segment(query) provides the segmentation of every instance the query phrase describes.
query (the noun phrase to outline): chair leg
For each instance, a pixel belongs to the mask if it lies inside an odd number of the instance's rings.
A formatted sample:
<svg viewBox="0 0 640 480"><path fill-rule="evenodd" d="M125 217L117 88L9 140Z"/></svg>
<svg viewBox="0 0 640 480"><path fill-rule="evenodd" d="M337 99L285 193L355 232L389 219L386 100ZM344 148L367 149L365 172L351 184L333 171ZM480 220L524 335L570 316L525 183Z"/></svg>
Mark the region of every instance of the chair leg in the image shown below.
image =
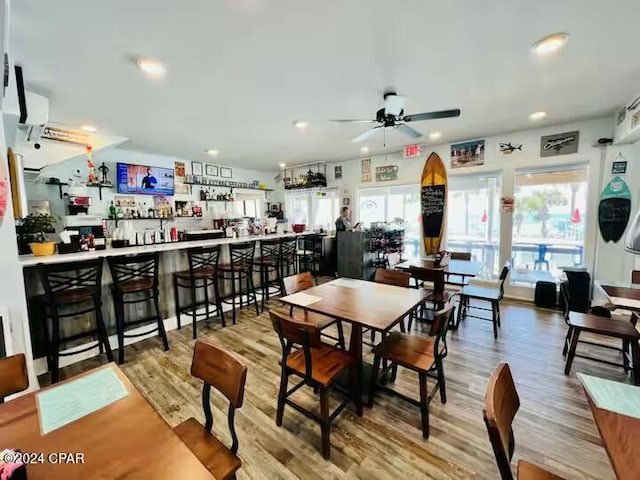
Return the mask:
<svg viewBox="0 0 640 480"><path fill-rule="evenodd" d="M51 372L52 383L57 383L59 380L59 361L60 339L60 327L57 306L53 305L52 308L52 330L51 353Z"/></svg>
<svg viewBox="0 0 640 480"><path fill-rule="evenodd" d="M497 302L493 301L491 302L492 308L492 319L493 327L494 339L497 339L498 335L498 324L496 308L496 303Z"/></svg>
<svg viewBox="0 0 640 480"><path fill-rule="evenodd" d="M569 375L571 369L572 363L574 359L578 343L580 333L580 329L576 329L572 336L571 341L571 345L568 354L565 366L565 372L564 370L565 375Z"/></svg>
<svg viewBox="0 0 640 480"><path fill-rule="evenodd" d="M462 296L461 297L459 303L458 316L457 321L458 325L464 318L464 314L466 313L465 304L466 297Z"/></svg>
<svg viewBox="0 0 640 480"><path fill-rule="evenodd" d="M501 327L501 318L500 305L499 301L497 302L496 303L496 310L498 327Z"/></svg>
<svg viewBox="0 0 640 480"><path fill-rule="evenodd" d="M104 345L104 351L109 362L113 362L113 356L109 341L108 335L105 326L100 304L97 300L94 305L96 310L96 321L99 341L100 345Z"/></svg>
<svg viewBox="0 0 640 480"><path fill-rule="evenodd" d="M322 386L320 390L321 424L322 446L322 452L323 458L328 460L330 457L330 437L331 421L329 413L329 405L328 390Z"/></svg>
<svg viewBox="0 0 640 480"><path fill-rule="evenodd" d="M629 340L623 339L622 342L622 347L623 367L626 373L627 372L631 369L631 365L629 357L630 353L630 344Z"/></svg>
<svg viewBox="0 0 640 480"><path fill-rule="evenodd" d="M346 350L345 343L344 335L343 326L340 320L338 320L337 323L338 336L340 349L344 351Z"/></svg>
<svg viewBox="0 0 640 480"><path fill-rule="evenodd" d="M219 317L223 328L226 327L226 322L223 309L222 304L219 288L219 280L217 276L213 276L213 285L217 311Z"/></svg>
<svg viewBox="0 0 640 480"><path fill-rule="evenodd" d="M115 306L116 314L116 326L118 342L118 364L122 365L125 361L124 342L124 300L121 294L117 293L114 293Z"/></svg>
<svg viewBox="0 0 640 480"><path fill-rule="evenodd" d="M247 289L247 306L249 306L249 298L252 298L256 312L256 315L260 315L260 310L257 302L257 298L254 285L253 278L250 271L247 275L246 283Z"/></svg>
<svg viewBox="0 0 640 480"><path fill-rule="evenodd" d="M377 354L374 358L374 362L371 374L369 394L367 405L371 409L373 406L374 396L377 383L377 379L380 367L381 359Z"/></svg>
<svg viewBox="0 0 640 480"><path fill-rule="evenodd" d="M442 404L446 404L447 399L446 394L446 383L443 364L441 359L436 362L437 373L438 379L438 384L441 401Z"/></svg>
<svg viewBox="0 0 640 480"><path fill-rule="evenodd" d="M563 357L566 357L569 347L570 341L571 343L571 338L573 329L572 327L568 327L567 333L565 339L562 353Z"/></svg>
<svg viewBox="0 0 640 480"><path fill-rule="evenodd" d="M205 306L205 322L209 323L208 322L210 317L209 295L207 282L206 278L204 279L203 280L204 300Z"/></svg>
<svg viewBox="0 0 640 480"><path fill-rule="evenodd" d="M190 291L192 310L191 314L192 320L192 338L195 340L197 337L197 309L196 302L197 300L195 279L194 283L190 285Z"/></svg>
<svg viewBox="0 0 640 480"><path fill-rule="evenodd" d="M159 301L158 299L159 291L154 292L153 301L157 317L159 335L163 342L164 351L169 351L169 345L168 340L165 329L164 322L162 318L159 306Z"/></svg>
<svg viewBox="0 0 640 480"><path fill-rule="evenodd" d="M284 409L285 405L286 395L288 384L288 373L284 367L282 369L280 385L277 403L276 424L278 426L282 426Z"/></svg>
<svg viewBox="0 0 640 480"><path fill-rule="evenodd" d="M235 274L232 270L231 275L231 279L232 301L232 322L234 326L236 323L236 310L235 312L236 296L235 275Z"/></svg>
<svg viewBox="0 0 640 480"><path fill-rule="evenodd" d="M268 281L268 274L266 273L266 269L262 264L260 267L260 275L261 281L260 279L261 286L260 284L262 294L261 303L261 308L264 312L265 304L265 299L268 295L268 288L269 290Z"/></svg>
<svg viewBox="0 0 640 480"><path fill-rule="evenodd" d="M633 381L636 386L640 385L640 345L639 340L635 339L631 341L632 366L633 374Z"/></svg>
<svg viewBox="0 0 640 480"><path fill-rule="evenodd" d="M177 329L180 330L181 328L180 304L179 299L179 291L178 282L177 278L174 277L173 285L174 291L174 298L175 314L177 321Z"/></svg>
<svg viewBox="0 0 640 480"><path fill-rule="evenodd" d="M420 398L421 421L423 438L428 439L429 437L429 423L428 400L427 381L427 377L425 373L421 372L419 375Z"/></svg>

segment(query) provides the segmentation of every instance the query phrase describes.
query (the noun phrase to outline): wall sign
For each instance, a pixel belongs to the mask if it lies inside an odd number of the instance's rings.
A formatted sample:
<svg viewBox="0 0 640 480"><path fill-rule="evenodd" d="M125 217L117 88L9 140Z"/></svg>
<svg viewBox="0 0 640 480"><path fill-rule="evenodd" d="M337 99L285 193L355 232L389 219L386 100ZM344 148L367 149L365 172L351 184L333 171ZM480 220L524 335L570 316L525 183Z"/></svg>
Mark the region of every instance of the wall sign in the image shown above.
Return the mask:
<svg viewBox="0 0 640 480"><path fill-rule="evenodd" d="M398 179L398 165L389 165L387 166L382 166L376 167L376 181L379 182L389 181L393 181Z"/></svg>
<svg viewBox="0 0 640 480"><path fill-rule="evenodd" d="M598 212L598 220L600 232L605 242L611 241L617 243L621 238L625 230L631 215L631 193L625 181L620 176L615 176L607 184L600 197Z"/></svg>
<svg viewBox="0 0 640 480"><path fill-rule="evenodd" d="M420 146L419 144L415 144L411 145L408 145L404 147L403 154L404 158L412 158L420 156L421 151Z"/></svg>
<svg viewBox="0 0 640 480"><path fill-rule="evenodd" d="M370 159L365 159L361 160L361 181L362 183L366 183L371 182L371 159L369 158Z"/></svg>
<svg viewBox="0 0 640 480"><path fill-rule="evenodd" d="M625 174L627 169L627 161L613 161L612 166L611 173L612 175Z"/></svg>
<svg viewBox="0 0 640 480"><path fill-rule="evenodd" d="M175 177L180 177L184 178L186 175L186 170L185 163L183 162L175 162L174 167L175 173Z"/></svg>
<svg viewBox="0 0 640 480"><path fill-rule="evenodd" d="M88 134L78 131L48 126L46 126L43 130L41 137L46 139L81 145L85 145L89 144L91 139Z"/></svg>
<svg viewBox="0 0 640 480"><path fill-rule="evenodd" d="M553 156L578 153L579 131L573 131L571 132L567 132L551 135L541 137L540 157L549 157Z"/></svg>
<svg viewBox="0 0 640 480"><path fill-rule="evenodd" d="M499 142L498 145L499 152L504 156L509 156L522 152L522 144L515 143L509 142Z"/></svg>
<svg viewBox="0 0 640 480"><path fill-rule="evenodd" d="M485 139L477 140L459 143L451 145L451 167L454 168L483 165L484 164L485 148Z"/></svg>

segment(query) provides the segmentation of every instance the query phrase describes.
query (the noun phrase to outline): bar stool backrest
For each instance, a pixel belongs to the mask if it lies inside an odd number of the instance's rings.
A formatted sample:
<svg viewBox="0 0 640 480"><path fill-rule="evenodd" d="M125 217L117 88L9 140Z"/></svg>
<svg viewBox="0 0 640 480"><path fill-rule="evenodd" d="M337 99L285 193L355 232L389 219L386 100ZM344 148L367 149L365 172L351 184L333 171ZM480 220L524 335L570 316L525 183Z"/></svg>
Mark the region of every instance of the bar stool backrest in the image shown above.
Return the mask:
<svg viewBox="0 0 640 480"><path fill-rule="evenodd" d="M108 261L113 281L116 286L131 282L143 280L151 281L152 288L157 289L158 285L159 252L152 253L126 256L108 257Z"/></svg>
<svg viewBox="0 0 640 480"><path fill-rule="evenodd" d="M311 235L306 235L301 238L300 241L302 248L301 250L314 256L322 254L322 243L321 245L322 237L317 234L309 234Z"/></svg>
<svg viewBox="0 0 640 480"><path fill-rule="evenodd" d="M279 263L282 256L282 241L279 239L267 239L260 241L260 254L262 259L265 260L269 259Z"/></svg>
<svg viewBox="0 0 640 480"><path fill-rule="evenodd" d="M94 298L100 298L102 277L103 261L102 257L90 260L57 264L53 264L41 265L40 270L41 278L47 300L49 303L54 304L61 293L67 294L74 293L74 290L85 291L90 291Z"/></svg>
<svg viewBox="0 0 640 480"><path fill-rule="evenodd" d="M197 247L188 249L187 253L189 264L189 269L192 274L197 271L207 269L213 271L217 270L219 262L220 253L221 249L219 245L208 247Z"/></svg>
<svg viewBox="0 0 640 480"><path fill-rule="evenodd" d="M252 265L254 257L255 247L255 241L248 241L250 242L233 243L229 244L229 248L231 264L231 268L235 270L236 268L241 269Z"/></svg>

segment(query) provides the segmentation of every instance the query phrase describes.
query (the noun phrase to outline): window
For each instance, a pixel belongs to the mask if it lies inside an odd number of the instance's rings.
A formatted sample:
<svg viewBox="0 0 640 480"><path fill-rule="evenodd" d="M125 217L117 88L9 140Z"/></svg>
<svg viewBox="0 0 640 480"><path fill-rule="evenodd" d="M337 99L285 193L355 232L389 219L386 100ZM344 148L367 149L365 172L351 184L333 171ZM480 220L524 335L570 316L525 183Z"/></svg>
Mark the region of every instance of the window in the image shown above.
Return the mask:
<svg viewBox="0 0 640 480"><path fill-rule="evenodd" d="M500 220L499 209L499 198L501 194L501 174L494 173L478 175L460 175L450 176L448 183L449 187L447 207L447 251L471 252L473 260L482 262L484 267L479 276L483 278L496 278L499 274Z"/></svg>
<svg viewBox="0 0 640 480"><path fill-rule="evenodd" d="M532 286L539 280L553 281L561 272L561 266L581 265L583 256L588 183L588 169L586 165L571 165L567 166L521 170L517 170L515 176L515 205L513 219L512 248L512 269L511 280L513 284Z"/></svg>

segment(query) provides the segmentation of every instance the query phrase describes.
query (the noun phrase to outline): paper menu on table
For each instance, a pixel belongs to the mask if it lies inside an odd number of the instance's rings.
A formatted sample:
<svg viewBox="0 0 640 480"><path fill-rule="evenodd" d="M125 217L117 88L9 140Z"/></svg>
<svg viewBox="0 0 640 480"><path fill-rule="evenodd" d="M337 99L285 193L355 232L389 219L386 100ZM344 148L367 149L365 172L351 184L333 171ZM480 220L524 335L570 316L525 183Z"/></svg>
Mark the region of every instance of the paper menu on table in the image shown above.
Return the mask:
<svg viewBox="0 0 640 480"><path fill-rule="evenodd" d="M640 387L604 379L579 373L578 372L577 376L593 400L594 404L599 408L635 418L640 418Z"/></svg>
<svg viewBox="0 0 640 480"><path fill-rule="evenodd" d="M360 281L352 279L346 278L339 278L328 283L336 286L340 286L348 288L359 288L363 285Z"/></svg>
<svg viewBox="0 0 640 480"><path fill-rule="evenodd" d="M112 368L106 368L83 377L44 391L36 395L42 434L44 435L105 407L129 395L128 391L125 386Z"/></svg>
<svg viewBox="0 0 640 480"><path fill-rule="evenodd" d="M303 292L299 292L288 296L285 298L292 303L302 306L306 306L319 301L323 299L317 296L311 295Z"/></svg>

